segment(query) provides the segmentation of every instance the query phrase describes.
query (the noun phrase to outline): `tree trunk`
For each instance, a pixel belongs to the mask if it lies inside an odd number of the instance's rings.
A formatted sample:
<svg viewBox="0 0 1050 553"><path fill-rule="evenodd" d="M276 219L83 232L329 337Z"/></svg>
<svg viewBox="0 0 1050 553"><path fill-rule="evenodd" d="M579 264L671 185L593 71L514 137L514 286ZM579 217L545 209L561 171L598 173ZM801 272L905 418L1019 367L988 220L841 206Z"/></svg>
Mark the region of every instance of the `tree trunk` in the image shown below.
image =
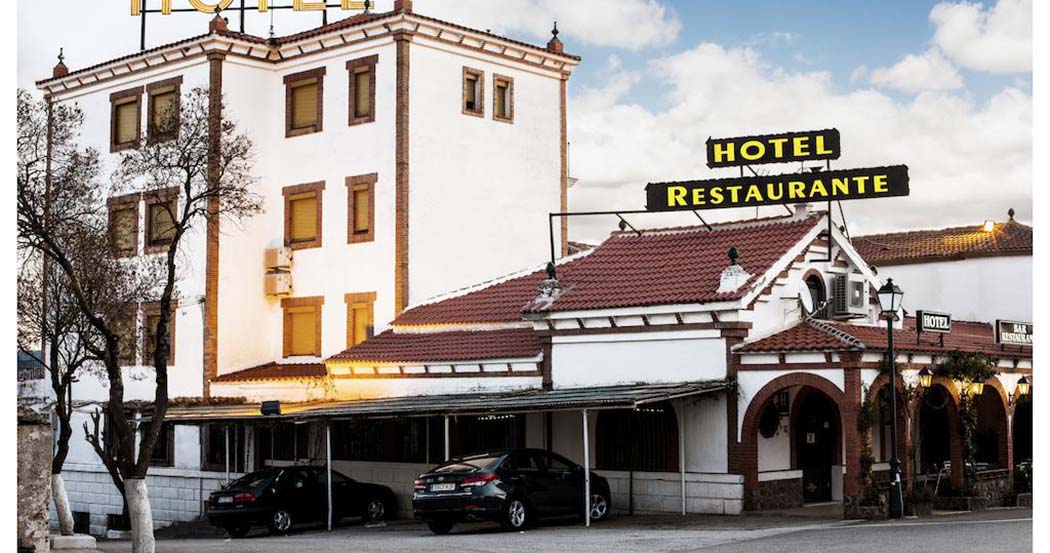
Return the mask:
<svg viewBox="0 0 1050 553"><path fill-rule="evenodd" d="M142 478L127 478L124 483L131 525L132 543L132 553L155 553L156 545L154 536L153 519L147 491L146 479Z"/></svg>
<svg viewBox="0 0 1050 553"><path fill-rule="evenodd" d="M60 473L52 474L52 487L53 497L61 535L73 535L74 531L74 523L67 493L64 485L64 481Z"/></svg>

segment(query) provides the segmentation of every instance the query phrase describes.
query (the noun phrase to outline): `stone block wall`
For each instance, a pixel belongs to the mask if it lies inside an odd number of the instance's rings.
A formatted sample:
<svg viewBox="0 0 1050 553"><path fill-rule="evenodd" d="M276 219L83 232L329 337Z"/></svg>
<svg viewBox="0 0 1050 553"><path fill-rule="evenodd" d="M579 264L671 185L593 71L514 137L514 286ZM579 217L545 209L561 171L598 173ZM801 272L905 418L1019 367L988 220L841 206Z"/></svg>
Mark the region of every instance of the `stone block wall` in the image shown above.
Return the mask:
<svg viewBox="0 0 1050 553"><path fill-rule="evenodd" d="M50 478L53 442L51 425L47 417L24 409L19 409L17 432L18 447L17 462L17 510L18 546L29 548L39 553L45 553L49 550L48 529L48 506L50 502Z"/></svg>
<svg viewBox="0 0 1050 553"><path fill-rule="evenodd" d="M633 488L634 513L681 513L681 474L674 472L635 472L632 479L631 472L600 470L595 472L606 478L609 482L614 513L628 513ZM738 515L743 509L743 480L741 476L709 473L691 473L686 473L686 512L693 513Z"/></svg>
<svg viewBox="0 0 1050 553"><path fill-rule="evenodd" d="M786 508L801 507L803 503L803 487L802 478L793 478L770 480L760 480L756 488L749 494L747 508L749 510L782 509Z"/></svg>

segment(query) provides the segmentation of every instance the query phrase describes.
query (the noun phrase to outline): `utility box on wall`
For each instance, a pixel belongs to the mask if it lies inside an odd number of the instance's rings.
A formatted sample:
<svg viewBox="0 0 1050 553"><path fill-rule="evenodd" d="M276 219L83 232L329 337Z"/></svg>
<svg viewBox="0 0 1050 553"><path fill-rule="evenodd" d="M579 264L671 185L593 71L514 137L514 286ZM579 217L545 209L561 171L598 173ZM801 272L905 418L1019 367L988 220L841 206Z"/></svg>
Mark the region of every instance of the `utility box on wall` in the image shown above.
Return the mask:
<svg viewBox="0 0 1050 553"><path fill-rule="evenodd" d="M272 270L282 269L286 270L291 268L292 262L292 249L287 247L281 247L277 248L270 248L265 250L265 269L269 271Z"/></svg>
<svg viewBox="0 0 1050 553"><path fill-rule="evenodd" d="M287 295L292 293L292 278L290 273L284 272L276 272L274 273L269 273L265 275L264 293L268 296Z"/></svg>

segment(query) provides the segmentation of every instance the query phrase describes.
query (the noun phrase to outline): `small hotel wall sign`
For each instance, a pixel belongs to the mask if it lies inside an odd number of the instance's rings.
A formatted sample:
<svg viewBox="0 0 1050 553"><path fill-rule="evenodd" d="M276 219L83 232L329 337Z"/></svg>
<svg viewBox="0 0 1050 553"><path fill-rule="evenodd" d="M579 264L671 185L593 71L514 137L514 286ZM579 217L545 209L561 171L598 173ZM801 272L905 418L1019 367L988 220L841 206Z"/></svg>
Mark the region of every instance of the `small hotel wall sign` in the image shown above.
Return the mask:
<svg viewBox="0 0 1050 553"><path fill-rule="evenodd" d="M707 164L709 168L729 167L733 166L802 161L839 159L840 155L840 135L837 129L717 139L709 138L706 143L707 151Z"/></svg>
<svg viewBox="0 0 1050 553"><path fill-rule="evenodd" d="M995 327L995 338L997 343L1005 345L1017 345L1032 346L1033 325L1029 322L1024 322L1004 320L996 320Z"/></svg>
<svg viewBox="0 0 1050 553"><path fill-rule="evenodd" d="M917 312L918 332L950 333L952 324L951 315L947 313L921 310Z"/></svg>
<svg viewBox="0 0 1050 553"><path fill-rule="evenodd" d="M908 168L904 164L882 167L840 170L825 170L776 175L654 183L646 185L647 211L696 210L830 201L906 196L910 194ZM836 129L721 139L709 139L707 143L708 165L714 167L744 166L753 164L837 159L840 154L839 133Z"/></svg>

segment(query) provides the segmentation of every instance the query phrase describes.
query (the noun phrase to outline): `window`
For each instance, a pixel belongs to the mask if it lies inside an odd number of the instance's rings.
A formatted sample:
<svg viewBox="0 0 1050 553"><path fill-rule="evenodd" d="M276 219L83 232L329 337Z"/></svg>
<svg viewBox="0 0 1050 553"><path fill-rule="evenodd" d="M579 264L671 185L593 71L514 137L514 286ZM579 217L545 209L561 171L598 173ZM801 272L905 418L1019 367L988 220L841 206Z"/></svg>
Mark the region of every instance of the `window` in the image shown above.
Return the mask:
<svg viewBox="0 0 1050 553"><path fill-rule="evenodd" d="M247 446L247 433L244 425L225 425L212 423L202 425L200 431L202 458L201 465L203 470L226 471L226 449L227 427L229 440L229 467L231 472L241 473L246 472Z"/></svg>
<svg viewBox="0 0 1050 553"><path fill-rule="evenodd" d="M294 249L301 249L318 247L322 246L322 193L324 189L324 181L286 187L282 191L285 198L285 245Z"/></svg>
<svg viewBox="0 0 1050 553"><path fill-rule="evenodd" d="M354 419L334 422L332 428L332 459L345 460L381 462L427 462L426 448L428 439L427 418L410 418L406 419ZM431 442L438 444L443 449L443 431L431 425ZM439 456L432 456L431 460L438 460Z"/></svg>
<svg viewBox="0 0 1050 553"><path fill-rule="evenodd" d="M139 86L134 88L110 94L111 108L111 130L110 151L114 152L137 147L141 136L141 111L140 106L143 87Z"/></svg>
<svg viewBox="0 0 1050 553"><path fill-rule="evenodd" d="M163 421L161 430L151 452L150 466L161 467L169 467L174 465L174 425ZM146 426L144 423L140 428L145 432Z"/></svg>
<svg viewBox="0 0 1050 553"><path fill-rule="evenodd" d="M292 137L321 131L323 127L323 80L325 73L325 67L285 76L284 81L286 88L286 137Z"/></svg>
<svg viewBox="0 0 1050 553"><path fill-rule="evenodd" d="M111 198L107 202L109 213L109 231L111 247L115 256L120 257L135 256L138 252L138 226L139 194L133 194Z"/></svg>
<svg viewBox="0 0 1050 553"><path fill-rule="evenodd" d="M493 119L499 121L513 123L514 110L513 105L513 79L499 74L493 76Z"/></svg>
<svg viewBox="0 0 1050 553"><path fill-rule="evenodd" d="M258 462L257 466L265 466L267 461L293 461L310 457L309 448L309 426L305 424L297 424L289 422L267 426L257 427L256 432L257 437L256 444L256 450Z"/></svg>
<svg viewBox="0 0 1050 553"><path fill-rule="evenodd" d="M370 242L374 240L374 193L377 174L372 172L371 174L348 177L346 181L348 200L348 234L347 239L348 243Z"/></svg>
<svg viewBox="0 0 1050 553"><path fill-rule="evenodd" d="M823 278L817 273L814 272L806 277L804 281L808 291L811 300L814 317L824 319L828 317L829 307L825 303L827 298Z"/></svg>
<svg viewBox="0 0 1050 553"><path fill-rule="evenodd" d="M464 66L463 71L463 106L462 110L464 114L472 115L481 117L484 113L484 93L483 82L484 72Z"/></svg>
<svg viewBox="0 0 1050 553"><path fill-rule="evenodd" d="M368 292L364 293L348 293L345 297L347 308L347 336L346 347L351 347L371 337L373 333L373 306L376 296L376 292Z"/></svg>
<svg viewBox="0 0 1050 553"><path fill-rule="evenodd" d="M166 252L174 238L175 230L175 218L178 207L177 201L178 197L178 187L144 193L146 210L145 235L146 240L145 247L145 254Z"/></svg>
<svg viewBox="0 0 1050 553"><path fill-rule="evenodd" d="M321 310L324 299L320 296L315 297L285 298L281 302L284 313L284 357L299 356L321 356Z"/></svg>
<svg viewBox="0 0 1050 553"><path fill-rule="evenodd" d="M121 313L113 315L113 320L109 321L110 329L117 335L117 359L120 366L131 366L137 364L137 307L129 306Z"/></svg>
<svg viewBox="0 0 1050 553"><path fill-rule="evenodd" d="M349 125L371 122L375 120L375 82L376 78L375 69L378 58L378 54L349 61L345 64L349 72Z"/></svg>
<svg viewBox="0 0 1050 553"><path fill-rule="evenodd" d="M180 119L180 91L183 77L179 76L174 78L152 83L146 86L146 91L148 96L147 113L147 142L152 143L159 142L175 138L178 134Z"/></svg>
<svg viewBox="0 0 1050 553"><path fill-rule="evenodd" d="M452 426L451 447L452 456L461 456L500 449L511 449L525 447L525 417L511 414L504 415L468 416L458 416Z"/></svg>
<svg viewBox="0 0 1050 553"><path fill-rule="evenodd" d="M143 303L144 321L143 331L144 337L143 364L149 366L154 364L153 358L156 346L156 327L159 320L160 312L159 302ZM177 311L177 300L171 299L171 311L167 324L169 347L167 360L169 366L174 365L175 361L175 326Z"/></svg>
<svg viewBox="0 0 1050 553"><path fill-rule="evenodd" d="M674 410L669 401L655 404L649 404L634 410L611 410L599 412L596 424L596 469L672 472L678 472L678 426Z"/></svg>

